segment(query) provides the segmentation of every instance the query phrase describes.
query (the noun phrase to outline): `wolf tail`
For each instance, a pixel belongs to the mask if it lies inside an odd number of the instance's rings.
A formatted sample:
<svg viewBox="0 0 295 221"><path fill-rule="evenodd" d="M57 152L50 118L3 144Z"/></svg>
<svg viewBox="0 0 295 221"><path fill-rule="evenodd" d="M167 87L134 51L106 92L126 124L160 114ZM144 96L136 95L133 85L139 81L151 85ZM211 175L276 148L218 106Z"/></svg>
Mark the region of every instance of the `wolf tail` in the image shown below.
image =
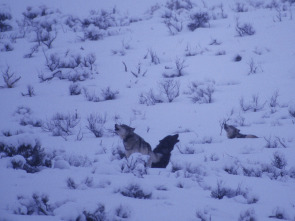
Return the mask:
<svg viewBox="0 0 295 221"><path fill-rule="evenodd" d="M253 135L246 135L246 138L259 138L257 136Z"/></svg>
<svg viewBox="0 0 295 221"><path fill-rule="evenodd" d="M240 134L240 133L235 137L240 138L259 138L257 136L249 134L249 135Z"/></svg>
<svg viewBox="0 0 295 221"><path fill-rule="evenodd" d="M180 141L178 139L179 135L177 134L173 135L169 135L159 141L159 143L155 149L153 151L154 155L156 155L155 159L156 159L152 164L152 168L166 168L170 160L172 149L173 151L174 145L178 142Z"/></svg>

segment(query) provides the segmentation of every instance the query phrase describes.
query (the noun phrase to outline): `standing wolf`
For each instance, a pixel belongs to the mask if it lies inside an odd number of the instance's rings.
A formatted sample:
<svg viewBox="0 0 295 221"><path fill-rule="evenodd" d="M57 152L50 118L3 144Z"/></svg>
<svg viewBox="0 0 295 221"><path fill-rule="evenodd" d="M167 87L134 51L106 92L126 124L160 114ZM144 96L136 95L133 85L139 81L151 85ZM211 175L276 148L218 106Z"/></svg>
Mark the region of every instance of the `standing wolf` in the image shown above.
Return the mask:
<svg viewBox="0 0 295 221"><path fill-rule="evenodd" d="M240 133L240 130L235 127L231 125L224 124L224 128L227 133L227 137L230 139L237 138L258 138L257 136L253 135L245 135Z"/></svg>
<svg viewBox="0 0 295 221"><path fill-rule="evenodd" d="M127 158L134 153L140 153L145 155L149 155L150 157L148 164L149 167L158 168L165 168L169 162L171 154L170 154L173 149L174 145L178 142L178 134L173 136L168 136L161 140L158 146L157 146L153 152L150 144L145 141L144 139L134 132L135 128L132 128L124 124L119 125L115 123L115 132L122 138L125 149L125 154Z"/></svg>

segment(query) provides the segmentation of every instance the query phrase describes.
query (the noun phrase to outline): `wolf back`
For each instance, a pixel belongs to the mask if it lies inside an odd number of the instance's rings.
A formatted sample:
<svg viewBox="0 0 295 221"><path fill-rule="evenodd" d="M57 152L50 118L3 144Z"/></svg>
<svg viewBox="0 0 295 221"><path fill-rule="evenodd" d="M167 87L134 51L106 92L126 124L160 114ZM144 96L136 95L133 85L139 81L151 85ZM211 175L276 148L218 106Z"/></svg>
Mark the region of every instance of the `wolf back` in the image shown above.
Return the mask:
<svg viewBox="0 0 295 221"><path fill-rule="evenodd" d="M227 137L230 139L237 138L258 138L257 136L249 134L248 135L242 134L241 135L240 130L235 127L231 125L224 124L224 128L227 133Z"/></svg>

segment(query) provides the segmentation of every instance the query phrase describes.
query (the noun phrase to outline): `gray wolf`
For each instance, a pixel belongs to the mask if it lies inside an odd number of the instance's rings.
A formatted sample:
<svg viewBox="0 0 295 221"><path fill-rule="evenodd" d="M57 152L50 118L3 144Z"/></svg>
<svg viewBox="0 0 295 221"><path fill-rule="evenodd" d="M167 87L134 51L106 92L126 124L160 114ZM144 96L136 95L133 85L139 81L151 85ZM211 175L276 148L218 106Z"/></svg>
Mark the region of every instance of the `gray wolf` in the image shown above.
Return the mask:
<svg viewBox="0 0 295 221"><path fill-rule="evenodd" d="M149 155L150 157L148 164L149 167L158 168L162 168L166 167L169 162L170 158L170 152L173 150L174 144L178 142L178 135L170 136L165 137L160 143L155 150L157 151L152 151L151 145L144 140L144 139L134 132L135 128L130 127L124 124L119 125L115 123L115 132L120 136L123 141L123 143L125 150L125 154L127 158L134 153L140 153L144 155Z"/></svg>
<svg viewBox="0 0 295 221"><path fill-rule="evenodd" d="M245 135L240 133L240 130L235 127L231 125L224 124L224 128L227 133L227 137L230 139L237 138L258 138L257 136L253 135Z"/></svg>

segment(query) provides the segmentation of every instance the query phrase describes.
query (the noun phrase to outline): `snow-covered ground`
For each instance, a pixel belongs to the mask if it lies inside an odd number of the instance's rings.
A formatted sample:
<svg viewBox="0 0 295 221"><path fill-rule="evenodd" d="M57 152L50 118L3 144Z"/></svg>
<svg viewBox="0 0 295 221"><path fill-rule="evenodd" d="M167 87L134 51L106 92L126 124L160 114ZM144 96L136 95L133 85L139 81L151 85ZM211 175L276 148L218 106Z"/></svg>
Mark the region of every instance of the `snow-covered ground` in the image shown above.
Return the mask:
<svg viewBox="0 0 295 221"><path fill-rule="evenodd" d="M200 1L196 0L151 0L147 1L125 0L74 0L50 0L2 0L0 4L0 69L1 73L0 86L0 220L80 220L213 220L295 220L295 4L293 0L247 0L243 1L225 0ZM124 149L122 142L114 132L114 123L128 124L154 148L164 136L178 133L180 142L174 148L169 165L164 169L143 168L139 154L130 159L121 158L120 154ZM228 139L222 127L223 122L236 126L244 134L256 134L257 139Z"/></svg>

